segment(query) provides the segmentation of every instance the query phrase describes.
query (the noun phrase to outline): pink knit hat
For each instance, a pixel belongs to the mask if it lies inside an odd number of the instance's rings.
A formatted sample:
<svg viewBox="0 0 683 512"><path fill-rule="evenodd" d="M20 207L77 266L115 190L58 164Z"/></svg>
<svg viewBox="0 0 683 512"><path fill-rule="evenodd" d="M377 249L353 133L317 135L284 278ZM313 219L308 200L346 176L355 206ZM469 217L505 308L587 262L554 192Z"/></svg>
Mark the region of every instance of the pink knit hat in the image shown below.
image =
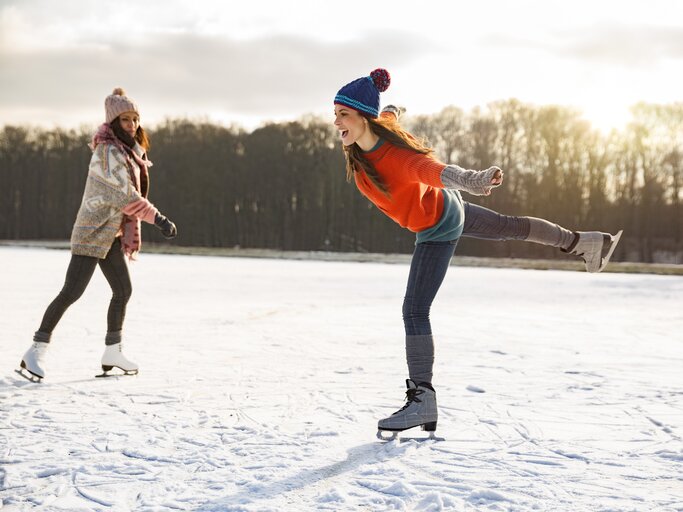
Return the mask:
<svg viewBox="0 0 683 512"><path fill-rule="evenodd" d="M125 91L119 87L113 90L112 94L106 97L105 102L106 123L109 123L115 119L121 114L125 112L136 112L139 116L139 111L136 103L131 98L127 97Z"/></svg>

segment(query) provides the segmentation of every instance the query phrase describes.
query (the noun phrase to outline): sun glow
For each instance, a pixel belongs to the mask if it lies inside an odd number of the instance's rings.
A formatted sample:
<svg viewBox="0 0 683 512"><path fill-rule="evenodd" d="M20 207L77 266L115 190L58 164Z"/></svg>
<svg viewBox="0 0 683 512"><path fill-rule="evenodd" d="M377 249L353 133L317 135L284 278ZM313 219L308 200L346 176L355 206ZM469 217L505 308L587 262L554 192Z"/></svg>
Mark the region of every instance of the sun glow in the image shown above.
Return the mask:
<svg viewBox="0 0 683 512"><path fill-rule="evenodd" d="M596 103L582 108L583 116L591 125L594 128L605 134L615 130L620 131L624 129L630 121L632 117L629 110L630 107L623 104Z"/></svg>

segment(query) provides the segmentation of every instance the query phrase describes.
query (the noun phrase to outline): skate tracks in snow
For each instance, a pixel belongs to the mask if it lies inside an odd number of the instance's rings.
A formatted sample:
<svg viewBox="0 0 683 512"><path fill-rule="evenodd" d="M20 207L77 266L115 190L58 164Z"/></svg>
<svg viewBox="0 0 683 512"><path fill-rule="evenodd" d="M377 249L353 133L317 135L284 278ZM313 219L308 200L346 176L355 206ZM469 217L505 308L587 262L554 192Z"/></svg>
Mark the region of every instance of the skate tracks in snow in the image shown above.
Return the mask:
<svg viewBox="0 0 683 512"><path fill-rule="evenodd" d="M31 337L22 331L41 314L34 306L46 302L44 281L54 274L61 279L68 257L54 251L0 249L8 268L17 269L0 290L0 309L16 320L0 338L5 370L0 375L0 497L4 510L197 510L201 511L408 510L534 511L539 510L683 510L683 403L681 341L671 334L683 332L677 298L683 296L683 279L656 276L452 268L432 313L437 339L436 387L440 413L437 442L381 442L375 439L377 420L400 408L404 394L404 357L399 305L408 266L146 255L136 279L135 302L127 316L127 351L142 366L139 376L94 379L101 353L101 336L90 324L108 305L106 282L94 278L87 300L70 310L54 337L44 382L32 385L12 372ZM505 298L515 289L514 306ZM401 435L423 436L417 429Z"/></svg>

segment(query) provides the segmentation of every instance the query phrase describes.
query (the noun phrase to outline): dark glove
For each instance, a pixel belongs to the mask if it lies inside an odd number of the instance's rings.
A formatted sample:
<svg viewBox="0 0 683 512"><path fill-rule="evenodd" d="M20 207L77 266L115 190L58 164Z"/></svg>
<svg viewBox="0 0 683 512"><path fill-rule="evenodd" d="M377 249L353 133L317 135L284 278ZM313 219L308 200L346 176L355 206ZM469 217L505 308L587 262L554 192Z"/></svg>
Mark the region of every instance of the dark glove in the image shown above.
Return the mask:
<svg viewBox="0 0 683 512"><path fill-rule="evenodd" d="M164 237L168 239L174 239L177 235L177 229L174 223L170 221L166 216L157 213L155 217L155 225L161 232Z"/></svg>

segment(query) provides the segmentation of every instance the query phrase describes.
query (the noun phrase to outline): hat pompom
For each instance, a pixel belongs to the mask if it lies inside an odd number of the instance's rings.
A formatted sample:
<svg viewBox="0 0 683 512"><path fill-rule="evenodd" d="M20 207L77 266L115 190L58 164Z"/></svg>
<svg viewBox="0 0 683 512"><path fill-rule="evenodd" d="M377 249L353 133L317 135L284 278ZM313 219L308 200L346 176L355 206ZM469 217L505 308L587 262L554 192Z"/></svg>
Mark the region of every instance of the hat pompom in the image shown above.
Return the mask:
<svg viewBox="0 0 683 512"><path fill-rule="evenodd" d="M389 72L385 69L381 68L378 68L370 73L370 77L379 92L383 92L387 90L390 84L391 80Z"/></svg>
<svg viewBox="0 0 683 512"><path fill-rule="evenodd" d="M119 87L118 87L113 90L112 95L122 96L126 96L125 90L123 88Z"/></svg>

